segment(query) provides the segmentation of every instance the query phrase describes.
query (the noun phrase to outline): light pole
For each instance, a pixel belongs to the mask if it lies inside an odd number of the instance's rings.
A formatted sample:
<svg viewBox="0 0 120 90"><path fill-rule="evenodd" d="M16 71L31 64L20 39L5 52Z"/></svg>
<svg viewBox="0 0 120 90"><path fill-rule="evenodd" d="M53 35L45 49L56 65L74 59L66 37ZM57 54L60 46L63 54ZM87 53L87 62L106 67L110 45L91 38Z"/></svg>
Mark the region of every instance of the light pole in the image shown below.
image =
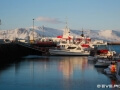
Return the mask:
<svg viewBox="0 0 120 90"><path fill-rule="evenodd" d="M34 41L34 18L33 20L33 43Z"/></svg>
<svg viewBox="0 0 120 90"><path fill-rule="evenodd" d="M0 26L1 24L1 18L0 20Z"/></svg>
<svg viewBox="0 0 120 90"><path fill-rule="evenodd" d="M42 26L43 32L43 39L44 37L44 26Z"/></svg>
<svg viewBox="0 0 120 90"><path fill-rule="evenodd" d="M1 24L1 18L0 20L0 26Z"/></svg>

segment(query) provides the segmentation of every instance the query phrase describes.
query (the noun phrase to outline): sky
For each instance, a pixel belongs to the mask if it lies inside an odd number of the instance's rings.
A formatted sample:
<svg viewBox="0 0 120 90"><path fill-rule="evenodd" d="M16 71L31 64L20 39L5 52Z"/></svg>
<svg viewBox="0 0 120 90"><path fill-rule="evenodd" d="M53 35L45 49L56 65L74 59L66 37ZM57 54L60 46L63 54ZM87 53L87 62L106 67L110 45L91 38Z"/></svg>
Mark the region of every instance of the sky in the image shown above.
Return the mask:
<svg viewBox="0 0 120 90"><path fill-rule="evenodd" d="M34 25L37 26L42 26L54 28L59 29L61 29L65 27L65 23L67 20L68 26L71 29L82 29L80 28L95 30L117 30L115 29L120 30L120 0L0 0L0 16L1 22L0 29L3 30L8 30L18 28L22 28L31 27L33 24L33 18L34 20Z"/></svg>

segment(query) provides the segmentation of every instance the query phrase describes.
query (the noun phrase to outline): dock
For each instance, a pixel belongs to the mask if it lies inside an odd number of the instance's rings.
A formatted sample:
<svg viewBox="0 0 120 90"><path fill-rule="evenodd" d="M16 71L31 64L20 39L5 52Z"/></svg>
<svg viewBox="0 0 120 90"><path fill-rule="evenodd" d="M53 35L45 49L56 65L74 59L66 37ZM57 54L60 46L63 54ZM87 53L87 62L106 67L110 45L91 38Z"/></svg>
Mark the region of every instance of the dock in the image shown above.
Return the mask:
<svg viewBox="0 0 120 90"><path fill-rule="evenodd" d="M41 56L45 55L49 55L49 48L52 48L50 47L45 46L44 48L44 44L41 48L41 46L38 46L34 44L35 45L28 43L14 42L12 43L4 43L0 44L0 64L6 63L13 62L16 60L25 56L32 55L37 55Z"/></svg>
<svg viewBox="0 0 120 90"><path fill-rule="evenodd" d="M120 45L120 42L109 42L106 44L111 45Z"/></svg>

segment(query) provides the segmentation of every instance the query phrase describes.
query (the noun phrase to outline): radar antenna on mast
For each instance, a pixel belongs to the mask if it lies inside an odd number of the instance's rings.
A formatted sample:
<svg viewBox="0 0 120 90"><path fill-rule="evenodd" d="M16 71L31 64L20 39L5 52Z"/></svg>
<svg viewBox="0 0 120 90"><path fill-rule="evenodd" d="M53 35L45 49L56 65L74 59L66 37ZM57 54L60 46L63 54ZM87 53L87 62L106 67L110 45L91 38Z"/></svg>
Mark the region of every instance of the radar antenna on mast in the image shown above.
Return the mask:
<svg viewBox="0 0 120 90"><path fill-rule="evenodd" d="M82 27L82 32L81 36L84 37L83 29Z"/></svg>

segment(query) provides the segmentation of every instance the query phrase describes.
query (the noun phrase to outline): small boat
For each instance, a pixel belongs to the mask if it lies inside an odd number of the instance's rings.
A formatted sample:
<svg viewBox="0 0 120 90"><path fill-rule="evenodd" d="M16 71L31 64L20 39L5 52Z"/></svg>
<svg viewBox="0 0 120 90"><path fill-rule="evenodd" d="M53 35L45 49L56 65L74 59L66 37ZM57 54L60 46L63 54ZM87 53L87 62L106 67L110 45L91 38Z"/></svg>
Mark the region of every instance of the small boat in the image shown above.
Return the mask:
<svg viewBox="0 0 120 90"><path fill-rule="evenodd" d="M111 64L108 63L100 62L95 62L97 63L93 66L98 67L107 67Z"/></svg>
<svg viewBox="0 0 120 90"><path fill-rule="evenodd" d="M100 58L104 59L102 58L110 58L115 57L113 56L117 53L115 51L103 50L98 50L99 54L97 55L96 55L98 59ZM99 53L99 51L100 51L100 52Z"/></svg>
<svg viewBox="0 0 120 90"><path fill-rule="evenodd" d="M107 58L112 59L114 57L115 58L119 58L117 57L116 56L116 52L115 51L110 49L110 45L109 47L105 42L105 44L97 45L95 45L95 47L93 51L91 53L93 52L95 54L92 54L98 58L96 59L109 59Z"/></svg>
<svg viewBox="0 0 120 90"><path fill-rule="evenodd" d="M103 59L98 59L97 61L102 63L106 63L111 64L112 63L116 63L116 60Z"/></svg>
<svg viewBox="0 0 120 90"><path fill-rule="evenodd" d="M111 60L107 58L103 59L97 59L97 61L95 65L95 67L107 67L112 63L116 63L118 61L116 60Z"/></svg>
<svg viewBox="0 0 120 90"><path fill-rule="evenodd" d="M116 64L115 63L111 63L108 67L109 68L104 69L104 72L109 75L115 75L116 71Z"/></svg>

